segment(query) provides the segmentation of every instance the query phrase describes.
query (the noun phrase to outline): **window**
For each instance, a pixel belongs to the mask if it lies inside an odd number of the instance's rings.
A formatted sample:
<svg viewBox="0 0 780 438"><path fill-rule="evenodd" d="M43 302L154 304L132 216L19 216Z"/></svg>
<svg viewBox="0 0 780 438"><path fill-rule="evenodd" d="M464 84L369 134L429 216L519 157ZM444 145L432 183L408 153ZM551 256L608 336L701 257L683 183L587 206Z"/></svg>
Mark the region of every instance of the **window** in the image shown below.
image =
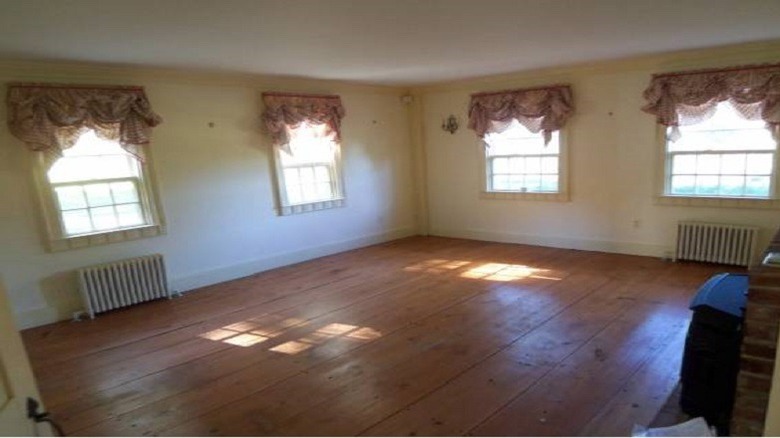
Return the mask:
<svg viewBox="0 0 780 438"><path fill-rule="evenodd" d="M666 171L664 196L756 199L775 199L775 179L777 143L763 120L747 120L738 114L730 103L722 102L717 106L714 116L697 124L678 127L681 135L675 142L670 137L671 128L667 128L665 145Z"/></svg>
<svg viewBox="0 0 780 438"><path fill-rule="evenodd" d="M281 205L280 213L284 215L343 206L343 193L340 174L340 150L338 142L331 136L325 135L325 125L301 123L299 127L289 130L289 142L286 148L275 147L280 201Z"/></svg>
<svg viewBox="0 0 780 438"><path fill-rule="evenodd" d="M56 239L64 240L83 238L115 232L145 231L144 235L148 235L146 228L159 226L157 211L151 197L153 193L143 164L134 156L125 151L117 142L100 139L92 130L82 135L74 146L63 151L63 155L45 173L43 180L47 189L48 208L53 214L48 215L51 234ZM113 236L109 241L125 240L134 236Z"/></svg>
<svg viewBox="0 0 780 438"><path fill-rule="evenodd" d="M549 143L545 145L542 133L533 133L515 120L507 129L499 133L489 133L485 135L485 194L508 194L512 197L524 197L528 193L532 198L543 199L548 195L553 199L560 199L565 193L565 178L563 178L563 161L560 131L554 131Z"/></svg>

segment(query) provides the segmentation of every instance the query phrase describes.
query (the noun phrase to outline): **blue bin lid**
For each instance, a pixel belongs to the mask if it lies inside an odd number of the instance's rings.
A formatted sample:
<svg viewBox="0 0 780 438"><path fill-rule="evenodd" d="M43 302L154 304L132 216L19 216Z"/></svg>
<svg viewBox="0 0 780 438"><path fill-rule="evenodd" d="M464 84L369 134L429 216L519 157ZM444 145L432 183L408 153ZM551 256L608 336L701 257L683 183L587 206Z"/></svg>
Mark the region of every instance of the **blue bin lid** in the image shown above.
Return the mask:
<svg viewBox="0 0 780 438"><path fill-rule="evenodd" d="M707 306L715 309L741 318L747 303L748 275L744 274L720 273L715 275L706 281L701 287L692 300L690 304L690 309L693 310L701 306Z"/></svg>

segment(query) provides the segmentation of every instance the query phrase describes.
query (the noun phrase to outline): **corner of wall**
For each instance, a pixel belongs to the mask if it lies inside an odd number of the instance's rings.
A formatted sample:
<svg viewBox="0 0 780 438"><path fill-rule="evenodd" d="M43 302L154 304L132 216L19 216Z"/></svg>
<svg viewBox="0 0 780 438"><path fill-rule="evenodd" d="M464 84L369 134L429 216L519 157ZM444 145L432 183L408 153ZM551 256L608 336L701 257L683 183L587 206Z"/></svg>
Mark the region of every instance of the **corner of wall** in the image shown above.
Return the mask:
<svg viewBox="0 0 780 438"><path fill-rule="evenodd" d="M411 101L407 105L409 138L412 149L413 174L411 175L414 185L417 229L420 235L429 235L428 180L427 173L427 159L424 118L424 93L420 90L415 88L408 91L406 95L411 97Z"/></svg>

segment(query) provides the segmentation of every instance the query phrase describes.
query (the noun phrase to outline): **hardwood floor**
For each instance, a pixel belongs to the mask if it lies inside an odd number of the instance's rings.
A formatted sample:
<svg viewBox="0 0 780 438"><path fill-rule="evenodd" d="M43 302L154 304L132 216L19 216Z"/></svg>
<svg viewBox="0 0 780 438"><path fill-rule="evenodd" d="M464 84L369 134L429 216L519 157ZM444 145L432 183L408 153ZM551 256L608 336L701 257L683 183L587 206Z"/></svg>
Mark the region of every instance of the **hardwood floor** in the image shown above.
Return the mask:
<svg viewBox="0 0 780 438"><path fill-rule="evenodd" d="M699 285L711 275L730 268L699 264L669 263L653 258L432 237L413 237L331 256L208 287L170 301L159 301L101 315L94 321L60 323L28 330L23 333L47 408L69 434L97 435L627 435L634 423L649 425L675 387L689 314L687 303Z"/></svg>

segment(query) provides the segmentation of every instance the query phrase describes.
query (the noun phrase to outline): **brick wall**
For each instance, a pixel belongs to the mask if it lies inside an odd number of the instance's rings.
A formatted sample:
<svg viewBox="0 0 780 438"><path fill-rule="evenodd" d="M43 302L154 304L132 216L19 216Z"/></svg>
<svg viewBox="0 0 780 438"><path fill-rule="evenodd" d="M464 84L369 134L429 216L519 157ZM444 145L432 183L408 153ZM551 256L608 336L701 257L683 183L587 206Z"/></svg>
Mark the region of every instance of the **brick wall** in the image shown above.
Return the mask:
<svg viewBox="0 0 780 438"><path fill-rule="evenodd" d="M747 309L745 314L744 337L741 351L740 370L738 378L735 403L731 423L731 434L738 436L762 436L763 432L775 362L775 355L778 343L778 330L780 326L780 267L769 267L757 265L750 269L750 282ZM780 252L780 231L765 252L775 251Z"/></svg>

